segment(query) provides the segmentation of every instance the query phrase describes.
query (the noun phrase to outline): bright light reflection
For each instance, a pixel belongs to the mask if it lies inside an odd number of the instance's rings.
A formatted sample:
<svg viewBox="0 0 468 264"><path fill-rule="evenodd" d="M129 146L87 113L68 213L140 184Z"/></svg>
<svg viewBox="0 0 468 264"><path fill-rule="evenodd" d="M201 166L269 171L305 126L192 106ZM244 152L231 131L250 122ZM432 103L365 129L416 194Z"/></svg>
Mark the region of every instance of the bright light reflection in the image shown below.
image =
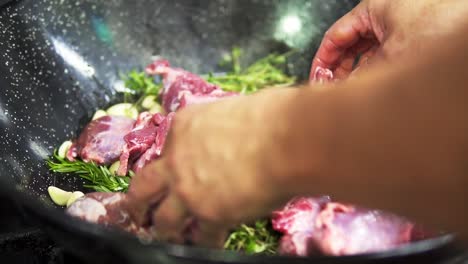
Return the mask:
<svg viewBox="0 0 468 264"><path fill-rule="evenodd" d="M36 142L32 140L29 140L29 146L30 148L34 153L37 157L44 158L44 159L48 157L50 153L49 152L45 146L40 143Z"/></svg>
<svg viewBox="0 0 468 264"><path fill-rule="evenodd" d="M283 18L280 23L280 27L283 32L290 35L298 33L302 28L302 24L300 18L296 15L290 15Z"/></svg>
<svg viewBox="0 0 468 264"><path fill-rule="evenodd" d="M5 124L9 124L9 120L6 114L6 112L2 106L0 101L0 122Z"/></svg>
<svg viewBox="0 0 468 264"><path fill-rule="evenodd" d="M74 68L81 74L86 77L90 77L94 75L95 71L93 67L92 67L85 61L83 57L73 50L67 45L65 43L58 39L52 38L52 41L56 51L64 60L65 62Z"/></svg>

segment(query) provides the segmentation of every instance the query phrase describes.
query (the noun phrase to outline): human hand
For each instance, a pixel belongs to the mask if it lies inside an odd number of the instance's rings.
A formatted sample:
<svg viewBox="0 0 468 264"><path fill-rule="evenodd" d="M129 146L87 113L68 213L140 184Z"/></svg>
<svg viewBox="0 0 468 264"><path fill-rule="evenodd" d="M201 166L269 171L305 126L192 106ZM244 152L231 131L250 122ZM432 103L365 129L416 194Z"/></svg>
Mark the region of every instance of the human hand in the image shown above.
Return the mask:
<svg viewBox="0 0 468 264"><path fill-rule="evenodd" d="M426 0L407 1L403 0L363 0L355 8L340 19L327 31L316 54L312 64L310 76L311 80L324 78L322 69L330 69L335 79L345 79L353 71L357 57L361 55L357 68L381 60L396 60L400 59L410 52L413 54L418 52L422 46L435 39L444 38L454 31L464 20L468 6L468 2L461 0L448 1Z"/></svg>
<svg viewBox="0 0 468 264"><path fill-rule="evenodd" d="M153 226L158 239L178 243L190 242L206 246L221 246L228 229L242 222L269 215L271 211L288 199L282 195L283 188L275 181L273 171L281 171L275 168L281 164L281 160L276 160L283 147L278 143L285 130L277 107L286 96L276 96L284 92L282 88L277 91L263 92L257 95L234 98L211 104L192 106L182 110L175 115L161 158L148 166L133 178L129 192L129 205L134 216L140 224Z"/></svg>

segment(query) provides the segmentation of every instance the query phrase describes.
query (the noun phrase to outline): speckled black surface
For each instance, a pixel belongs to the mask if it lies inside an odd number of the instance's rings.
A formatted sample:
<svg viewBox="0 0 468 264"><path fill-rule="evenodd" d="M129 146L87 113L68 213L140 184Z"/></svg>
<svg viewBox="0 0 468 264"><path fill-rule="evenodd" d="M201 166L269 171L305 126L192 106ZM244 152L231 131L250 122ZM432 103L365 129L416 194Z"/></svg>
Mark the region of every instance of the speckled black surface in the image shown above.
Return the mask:
<svg viewBox="0 0 468 264"><path fill-rule="evenodd" d="M53 175L47 172L44 161L61 142L75 136L96 110L117 100L122 85L119 74L134 68L141 68L151 61L151 56L158 55L168 58L173 64L198 73L221 70L217 66L218 60L236 44L245 50L245 64L271 52L293 49L299 51L289 60L288 71L306 79L312 57L326 29L338 18L349 10L358 1L344 0L182 0L137 1L125 0L74 0L20 0L11 2L0 8L0 191L11 197L27 211L29 218L38 220L53 238L78 254L121 259L121 263L135 259L135 252L139 252L138 257L146 260L183 263L192 263L212 261L280 263L284 261L308 264L311 259L247 258L227 253L192 249L188 247L166 247L162 245L143 246L125 236L68 218L59 210L53 209L45 189L50 185L76 190L81 188L82 182L78 178ZM375 260L388 261L387 257L410 253L430 259L442 254L449 239L418 245L388 255L377 255L355 258L314 258L315 263ZM299 21L300 29L295 32L282 24L287 18ZM435 244L441 246L439 251L430 251ZM180 257L167 258L167 253ZM120 255L127 257L124 262Z"/></svg>

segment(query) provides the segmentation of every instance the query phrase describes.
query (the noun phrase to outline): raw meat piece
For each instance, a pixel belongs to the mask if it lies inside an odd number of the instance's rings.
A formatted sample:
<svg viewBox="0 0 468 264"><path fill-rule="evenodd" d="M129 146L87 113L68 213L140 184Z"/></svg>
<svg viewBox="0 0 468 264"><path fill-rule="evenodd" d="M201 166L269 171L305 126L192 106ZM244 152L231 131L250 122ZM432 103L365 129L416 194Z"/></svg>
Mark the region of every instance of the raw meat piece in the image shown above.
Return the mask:
<svg viewBox="0 0 468 264"><path fill-rule="evenodd" d="M101 165L108 165L118 160L125 146L124 136L131 131L135 122L134 120L126 117L114 116L104 116L89 123L84 129L77 140L73 144L67 153L67 158L72 161L79 157L86 162L94 162Z"/></svg>
<svg viewBox="0 0 468 264"><path fill-rule="evenodd" d="M203 100L202 97L213 98L218 98L239 95L236 93L223 91L217 86L209 83L200 77L194 74L179 68L171 68L167 60L158 60L146 67L146 73L153 75L157 74L163 76L162 105L166 112L172 112L184 106L194 103L213 101L214 99Z"/></svg>
<svg viewBox="0 0 468 264"><path fill-rule="evenodd" d="M313 225L309 224L314 222L317 216L320 212L322 208L326 203L330 201L330 198L325 196L325 197L316 198L304 197L300 197L292 199L281 211L276 211L272 213L272 224L274 229L285 234L292 234L298 232L309 232L313 230Z"/></svg>
<svg viewBox="0 0 468 264"><path fill-rule="evenodd" d="M145 165L152 161L156 159L160 156L157 151L158 146L154 143L153 143L150 148L137 159L134 163L132 167L132 170L136 173L140 171Z"/></svg>
<svg viewBox="0 0 468 264"><path fill-rule="evenodd" d="M163 115L159 113L155 113L157 114L154 114L152 118L154 123L157 125L159 125L164 121L166 117Z"/></svg>
<svg viewBox="0 0 468 264"><path fill-rule="evenodd" d="M280 242L279 250L280 254L290 255L305 256L319 253L321 254L338 256L382 251L394 248L400 245L428 237L427 233L406 219L378 210L371 210L329 201L325 198L296 198L286 205L284 209L273 213L272 223L274 229L284 234Z"/></svg>
<svg viewBox="0 0 468 264"><path fill-rule="evenodd" d="M73 216L92 223L100 224L106 226L111 226L119 228L136 235L142 239L151 240L152 236L149 228L145 228L138 226L131 218L129 213L126 208L125 203L126 195L123 193L104 193L96 192L87 194L73 203L66 211L69 214Z"/></svg>
<svg viewBox="0 0 468 264"><path fill-rule="evenodd" d="M317 218L315 224L318 231L313 238L315 243L325 255L347 255L383 251L394 248L399 245L407 243L412 241L412 231L415 225L403 218L391 214L376 210L369 210L347 205L336 203L328 203L325 208Z"/></svg>
<svg viewBox="0 0 468 264"><path fill-rule="evenodd" d="M327 82L333 80L334 76L332 71L328 69L320 67L317 67L311 78L312 81L323 82Z"/></svg>
<svg viewBox="0 0 468 264"><path fill-rule="evenodd" d="M133 130L136 130L141 129L150 125L151 125L153 116L151 113L147 112L143 112L139 114L133 128Z"/></svg>
<svg viewBox="0 0 468 264"><path fill-rule="evenodd" d="M120 157L120 165L117 172L117 175L126 175L128 170L128 164L135 160L151 147L156 137L157 131L157 127L153 120L153 115L148 112L143 112L139 114L139 115L131 132L125 135L124 139L126 144Z"/></svg>
<svg viewBox="0 0 468 264"><path fill-rule="evenodd" d="M157 147L156 151L158 155L161 155L165 142L168 133L173 119L175 113L169 113L163 121L159 124L158 129L157 135L155 141L155 145L156 143Z"/></svg>
<svg viewBox="0 0 468 264"><path fill-rule="evenodd" d="M272 225L274 229L284 234L281 240L280 247L280 253L286 255L306 256L316 251L315 246L310 240L314 233L316 232L314 224L318 215L322 209L330 199L329 197L311 198L300 197L293 199L280 211L276 211L272 213Z"/></svg>
<svg viewBox="0 0 468 264"><path fill-rule="evenodd" d="M134 160L143 154L147 150L151 147L156 137L157 133L157 127L153 125L137 130L133 131L126 135L124 138L127 144L120 159L120 166L118 171L118 175L126 175L128 163Z"/></svg>
<svg viewBox="0 0 468 264"><path fill-rule="evenodd" d="M120 175L126 175L129 167L133 167L134 172L138 171L149 162L159 157L161 153L165 138L170 126L170 122L173 116L173 112L166 116L159 113L152 115L148 112L142 112L139 116L132 131L124 137L126 145L120 158L120 165L117 174ZM133 161L136 161L133 166Z"/></svg>
<svg viewBox="0 0 468 264"><path fill-rule="evenodd" d="M165 141L168 132L170 128L171 123L174 113L169 113L165 118L161 119L163 116L156 114L153 120L156 119L160 122L159 124L154 142L150 148L142 155L140 157L134 164L132 170L136 172L140 171L145 165L154 160L158 158L161 154Z"/></svg>

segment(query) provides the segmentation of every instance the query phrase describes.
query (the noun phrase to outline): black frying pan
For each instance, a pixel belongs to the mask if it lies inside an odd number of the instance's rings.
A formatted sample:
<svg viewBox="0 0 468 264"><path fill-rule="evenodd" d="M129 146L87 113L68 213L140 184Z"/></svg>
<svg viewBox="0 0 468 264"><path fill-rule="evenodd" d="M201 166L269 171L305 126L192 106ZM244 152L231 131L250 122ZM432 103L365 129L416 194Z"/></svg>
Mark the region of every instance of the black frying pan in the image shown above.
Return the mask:
<svg viewBox="0 0 468 264"><path fill-rule="evenodd" d="M325 30L338 18L352 8L357 1L345 0L246 0L228 1L166 0L152 1L110 0L104 1L90 0L10 1L0 0L0 25L0 191L14 198L24 211L25 217L40 221L51 236L68 249L95 262L104 261L162 263L360 263L374 262L387 263L398 261L430 263L453 255L457 250L452 244L453 238L449 235L430 240L418 242L389 252L346 257L320 257L304 258L245 256L237 253L157 243L144 245L132 236L72 219L51 204L46 191L49 184L73 190L80 189L83 183L79 178L50 174L43 162L61 142L74 137L97 109L118 101L118 95L115 91L119 78L119 72L125 72L136 67L144 67L157 54L166 57L175 65L197 73L206 73L217 69L217 61L236 44L245 50L245 64L274 51L282 52L293 48L300 51L290 59L288 70L301 78L306 78L312 57ZM300 22L300 29L293 30L284 21L288 17Z"/></svg>

